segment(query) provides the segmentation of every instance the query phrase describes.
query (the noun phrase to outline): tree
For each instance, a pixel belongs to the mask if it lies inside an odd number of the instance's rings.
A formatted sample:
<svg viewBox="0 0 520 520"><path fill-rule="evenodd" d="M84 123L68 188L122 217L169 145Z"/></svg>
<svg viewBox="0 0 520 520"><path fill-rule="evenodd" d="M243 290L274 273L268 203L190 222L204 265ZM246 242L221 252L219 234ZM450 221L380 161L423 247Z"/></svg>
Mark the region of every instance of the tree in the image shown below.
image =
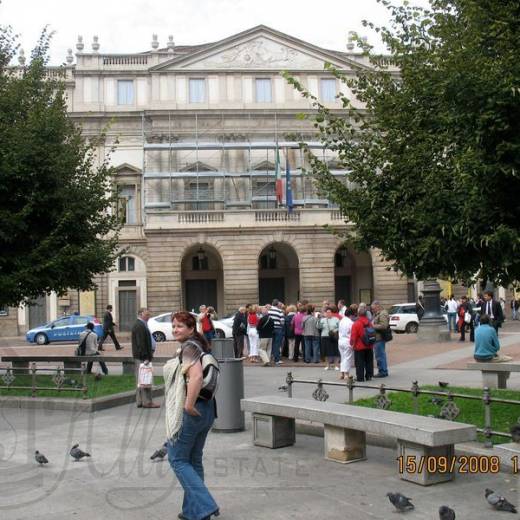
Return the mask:
<svg viewBox="0 0 520 520"><path fill-rule="evenodd" d="M78 128L67 115L63 80L47 74L46 66L50 35L45 29L26 66L14 67L10 64L17 50L16 38L9 27L0 27L0 294L0 305L15 305L52 291L61 294L69 288L83 290L94 288L93 275L110 270L116 257L117 244L118 218L109 212L114 200L111 190L111 171L107 158L96 157L96 142L87 143Z"/></svg>
<svg viewBox="0 0 520 520"><path fill-rule="evenodd" d="M376 27L368 21L364 23L380 33L390 55L378 56L360 39L359 44L370 58L370 70L360 67L352 78L328 66L364 105L357 109L346 95L339 94L347 114L328 110L297 81L287 76L290 82L311 100L318 112L314 123L324 143L338 153L341 164L348 171L347 180L334 178L323 163L308 151L314 175L323 193L336 203L355 226L346 236L359 248L375 247L399 271L418 278L449 277L456 281L469 282L478 278L505 285L520 278L520 59L520 2L516 0L432 0L428 10L405 4L393 7L387 0L378 0L388 8L391 18L389 27Z"/></svg>

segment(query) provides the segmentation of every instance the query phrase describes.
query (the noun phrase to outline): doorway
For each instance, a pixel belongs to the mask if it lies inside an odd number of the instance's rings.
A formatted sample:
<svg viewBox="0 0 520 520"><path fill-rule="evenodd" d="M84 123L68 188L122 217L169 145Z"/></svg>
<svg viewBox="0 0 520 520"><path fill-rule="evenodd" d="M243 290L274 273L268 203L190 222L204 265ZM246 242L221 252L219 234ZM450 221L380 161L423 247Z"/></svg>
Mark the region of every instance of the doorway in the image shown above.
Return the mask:
<svg viewBox="0 0 520 520"><path fill-rule="evenodd" d="M198 312L200 305L212 306L217 309L217 279L193 279L185 281L186 295L186 310L191 311Z"/></svg>
<svg viewBox="0 0 520 520"><path fill-rule="evenodd" d="M137 293L136 289L120 289L118 292L119 328L120 331L130 331L136 319L137 313Z"/></svg>
<svg viewBox="0 0 520 520"><path fill-rule="evenodd" d="M45 324L48 321L47 316L46 300L46 296L41 296L34 300L29 307L29 329Z"/></svg>

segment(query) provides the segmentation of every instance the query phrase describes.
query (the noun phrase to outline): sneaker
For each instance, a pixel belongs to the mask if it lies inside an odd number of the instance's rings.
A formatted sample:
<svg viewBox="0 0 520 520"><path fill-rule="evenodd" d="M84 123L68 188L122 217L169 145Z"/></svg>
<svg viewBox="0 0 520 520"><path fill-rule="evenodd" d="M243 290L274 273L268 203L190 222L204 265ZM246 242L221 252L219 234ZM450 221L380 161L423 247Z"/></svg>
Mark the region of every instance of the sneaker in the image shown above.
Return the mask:
<svg viewBox="0 0 520 520"><path fill-rule="evenodd" d="M280 360L279 362L278 360L275 364L278 366L283 364L284 362Z"/></svg>
<svg viewBox="0 0 520 520"><path fill-rule="evenodd" d="M336 365L334 369L336 370L334 371L339 371L339 367L337 366Z"/></svg>
<svg viewBox="0 0 520 520"><path fill-rule="evenodd" d="M328 367L327 365L324 369L325 371L326 369L326 371L330 369L329 365Z"/></svg>

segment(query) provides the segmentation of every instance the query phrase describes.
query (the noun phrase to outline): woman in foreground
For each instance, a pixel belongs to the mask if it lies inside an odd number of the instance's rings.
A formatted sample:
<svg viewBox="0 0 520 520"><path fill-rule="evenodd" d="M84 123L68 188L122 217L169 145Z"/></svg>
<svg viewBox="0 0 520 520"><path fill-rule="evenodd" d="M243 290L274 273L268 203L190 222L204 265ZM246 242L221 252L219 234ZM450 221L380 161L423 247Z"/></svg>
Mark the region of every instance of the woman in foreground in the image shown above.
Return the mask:
<svg viewBox="0 0 520 520"><path fill-rule="evenodd" d="M181 512L177 517L187 520L209 520L213 515L218 517L219 509L204 483L204 473L202 461L204 444L215 418L215 403L214 396L218 379L218 370L211 366L203 371L202 359L209 351L208 343L204 337L196 331L196 320L189 312L179 312L173 315L173 335L181 344L179 355L164 366L166 417L166 426L168 442L168 458L171 466L184 490L184 498Z"/></svg>

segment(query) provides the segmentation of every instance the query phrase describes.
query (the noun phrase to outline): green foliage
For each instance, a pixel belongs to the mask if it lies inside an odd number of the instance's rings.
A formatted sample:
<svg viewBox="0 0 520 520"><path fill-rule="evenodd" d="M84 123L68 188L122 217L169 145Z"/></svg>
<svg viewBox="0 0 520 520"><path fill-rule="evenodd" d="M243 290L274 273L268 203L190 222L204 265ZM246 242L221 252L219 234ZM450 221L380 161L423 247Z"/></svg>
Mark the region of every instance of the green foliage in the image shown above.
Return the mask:
<svg viewBox="0 0 520 520"><path fill-rule="evenodd" d="M509 433L511 427L517 423L520 416L520 406L500 403L491 403L492 430L498 432ZM454 421L474 425L478 428L484 429L484 406L482 400L469 400L455 397L454 402L460 410L460 414ZM413 397L410 393L390 392L386 396L393 402L388 410L408 413L413 413ZM438 417L442 406L432 403L432 396L424 395L419 395L418 401L419 407L419 415L426 416L430 415ZM499 399L514 400L520 401L520 392L511 390L491 389L491 396ZM482 396L482 389L463 387L449 387L450 391L455 394ZM354 404L372 408L376 408L376 397L357 400ZM440 391L439 386L421 386L422 390ZM504 437L498 436L493 436L492 440L496 443L506 442ZM481 434L480 441L485 438ZM439 397L441 399L445 402L445 398Z"/></svg>
<svg viewBox="0 0 520 520"><path fill-rule="evenodd" d="M371 71L361 65L352 73L342 73L327 65L328 70L342 81L344 94L338 95L347 114L328 110L292 77L285 76L318 110L314 124L324 143L339 154L340 163L349 172L346 180L333 177L324 164L307 150L315 177L324 195L338 204L355 228L348 234L359 249L378 248L395 269L422 279L441 276L466 283L478 278L504 285L520 278L520 59L520 2L516 0L432 0L429 10L407 5L395 7L385 0L379 0L389 9L392 22L388 28L365 24L378 31L391 53L387 56L373 55L370 46L360 40L359 44L370 57ZM351 102L354 94L359 102Z"/></svg>
<svg viewBox="0 0 520 520"><path fill-rule="evenodd" d="M48 47L51 35L44 31L31 55L28 66L14 68L9 65L16 51L16 39L9 28L0 28L0 305L14 305L52 291L62 293L69 288L85 290L93 288L93 275L109 271L116 257L118 218L109 214L115 198L111 192L111 170L108 164L108 157L96 157L96 142L86 143L79 128L67 117L64 81L55 75L49 76L46 69Z"/></svg>

